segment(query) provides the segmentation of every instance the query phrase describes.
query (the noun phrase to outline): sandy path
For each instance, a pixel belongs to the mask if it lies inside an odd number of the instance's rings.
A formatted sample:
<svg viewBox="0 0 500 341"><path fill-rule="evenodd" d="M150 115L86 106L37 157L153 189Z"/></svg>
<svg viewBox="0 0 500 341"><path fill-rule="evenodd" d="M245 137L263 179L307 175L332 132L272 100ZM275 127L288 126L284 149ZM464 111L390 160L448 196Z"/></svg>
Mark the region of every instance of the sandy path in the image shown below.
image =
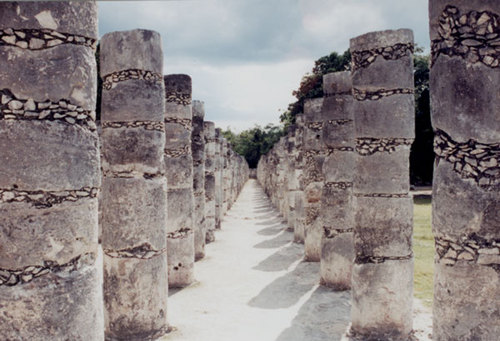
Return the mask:
<svg viewBox="0 0 500 341"><path fill-rule="evenodd" d="M349 323L350 303L350 292L335 292L319 286L319 264L303 262L303 246L293 243L293 233L286 231L286 226L255 180L250 180L245 186L237 201L224 219L221 231L217 231L216 242L207 245L206 258L196 263L195 272L198 283L179 291L171 291L168 302L169 322L176 329L162 340L183 341L313 341L340 340Z"/></svg>

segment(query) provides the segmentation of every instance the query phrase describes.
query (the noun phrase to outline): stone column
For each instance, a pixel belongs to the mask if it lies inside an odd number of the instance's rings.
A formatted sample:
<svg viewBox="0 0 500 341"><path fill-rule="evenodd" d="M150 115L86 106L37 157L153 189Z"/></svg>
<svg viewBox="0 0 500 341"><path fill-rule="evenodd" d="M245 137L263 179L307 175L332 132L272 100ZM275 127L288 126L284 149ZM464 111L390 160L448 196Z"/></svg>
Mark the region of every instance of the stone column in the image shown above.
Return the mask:
<svg viewBox="0 0 500 341"><path fill-rule="evenodd" d="M305 212L304 203L305 199L304 194L304 181L303 177L304 155L303 146L304 124L304 115L299 113L296 117L296 126L295 147L297 150L295 158L295 171L294 176L298 187L295 196L294 202L295 206L294 241L297 243L304 243L305 237Z"/></svg>
<svg viewBox="0 0 500 341"><path fill-rule="evenodd" d="M355 147L353 113L352 84L350 72L327 73L323 78L323 90L324 94L323 111L323 140L327 148L327 153L323 167L323 173L325 181L321 201L321 215L324 232L322 243L320 270L322 284L338 290L347 290L351 288L351 278L354 255L353 235L354 217L352 202L353 173L355 168L355 157L354 153Z"/></svg>
<svg viewBox="0 0 500 341"><path fill-rule="evenodd" d="M222 194L223 194L222 187L222 172L223 168L222 147L222 142L221 129L216 127L215 132L215 225L216 229L221 229L222 209L222 203L223 199Z"/></svg>
<svg viewBox="0 0 500 341"><path fill-rule="evenodd" d="M194 282L194 258L195 252L194 248L193 215L194 204L193 187L193 162L191 150L192 113L191 95L192 91L191 78L187 75L178 74L164 76L166 98L165 119L166 142L165 149L165 169L168 186L168 219L167 230L168 278L170 287L184 287Z"/></svg>
<svg viewBox="0 0 500 341"><path fill-rule="evenodd" d="M435 238L436 254L434 285L433 340L496 340L500 334L500 123L499 117L500 99L498 87L500 83L500 2L493 0L474 1L454 0L430 0L430 32L432 44L431 94L432 121L435 132L435 150L436 156L433 185L433 230Z"/></svg>
<svg viewBox="0 0 500 341"><path fill-rule="evenodd" d="M323 228L320 214L321 204L321 197L324 181L323 171L322 169L324 161L326 148L323 142L323 118L322 114L323 98L306 100L304 104L305 123L304 134L304 157L305 161L304 166L304 192L305 198L304 202L305 220L305 260L310 261L319 262L321 253L321 242L323 234Z"/></svg>
<svg viewBox="0 0 500 341"><path fill-rule="evenodd" d="M99 152L95 118L97 67L94 57L97 37L97 10L95 2L0 2L0 157L0 305L0 340L104 340L102 301L102 253L98 243L98 194L100 187Z"/></svg>
<svg viewBox="0 0 500 341"><path fill-rule="evenodd" d="M353 97L357 160L353 184L353 191L356 210L354 227L355 263L353 268L352 287L353 303L351 312L352 334L367 338L406 340L412 329L413 256L412 251L412 199L409 193L409 159L410 147L414 137L413 54L413 34L411 30L395 30L370 33L351 39Z"/></svg>
<svg viewBox="0 0 500 341"><path fill-rule="evenodd" d="M213 122L205 121L204 124L205 152L205 180L204 184L205 188L205 214L206 236L206 241L207 243L215 241L215 167L216 162L215 157L215 150L216 146L215 139L215 126Z"/></svg>
<svg viewBox="0 0 500 341"><path fill-rule="evenodd" d="M287 202L286 213L288 225L291 230L293 230L295 225L295 199L296 193L298 189L298 183L295 172L296 162L296 156L295 139L296 127L295 125L291 125L288 132L286 150L287 148L287 172L288 176L287 187Z"/></svg>
<svg viewBox="0 0 500 341"><path fill-rule="evenodd" d="M200 101L193 101L193 115L191 144L192 148L193 162L193 182L194 204L194 213L193 218L195 253L195 260L199 260L205 256L206 225L205 224L205 143L203 125L204 127L204 116L205 112L204 107L204 103Z"/></svg>
<svg viewBox="0 0 500 341"><path fill-rule="evenodd" d="M103 86L101 111L103 166L102 221L102 243L104 251L104 294L106 339L145 339L156 338L166 333L168 328L166 314L168 292L166 243L167 203L167 186L163 164L163 152L165 144L164 115L163 57L160 36L157 32L144 30L121 31L104 35L100 44L100 70Z"/></svg>
<svg viewBox="0 0 500 341"><path fill-rule="evenodd" d="M229 145L226 139L222 138L221 158L222 164L222 172L221 177L222 175L221 186L222 195L221 208L221 220L226 213L228 209L229 191L229 184L230 180L229 171L230 166L229 165Z"/></svg>

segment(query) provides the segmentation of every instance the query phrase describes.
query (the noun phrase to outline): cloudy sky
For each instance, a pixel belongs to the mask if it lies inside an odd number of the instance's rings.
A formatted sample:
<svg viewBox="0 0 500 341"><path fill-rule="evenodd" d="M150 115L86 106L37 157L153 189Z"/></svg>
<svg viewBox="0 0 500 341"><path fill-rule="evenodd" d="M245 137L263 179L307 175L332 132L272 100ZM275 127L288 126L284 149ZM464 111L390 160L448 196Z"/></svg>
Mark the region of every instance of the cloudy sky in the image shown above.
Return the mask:
<svg viewBox="0 0 500 341"><path fill-rule="evenodd" d="M290 93L299 86L301 77L312 68L315 60L334 51L341 53L348 48L350 38L371 31L401 28L410 28L414 31L417 44L429 50L427 10L427 0L179 0L175 1L122 1L99 2L99 27L101 36L108 32L139 28L155 30L161 34L164 54L164 74L181 73L189 74L193 80L193 98L205 101L206 120L214 121L217 126L238 131L251 127L256 124L279 123L279 115L294 99Z"/></svg>

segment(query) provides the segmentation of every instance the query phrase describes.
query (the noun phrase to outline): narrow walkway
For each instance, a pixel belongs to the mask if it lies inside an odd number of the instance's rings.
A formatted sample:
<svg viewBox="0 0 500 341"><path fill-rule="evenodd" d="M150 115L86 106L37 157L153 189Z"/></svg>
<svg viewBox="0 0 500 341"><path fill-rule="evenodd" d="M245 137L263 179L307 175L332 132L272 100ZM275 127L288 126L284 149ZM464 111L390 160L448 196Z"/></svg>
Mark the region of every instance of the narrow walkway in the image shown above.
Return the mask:
<svg viewBox="0 0 500 341"><path fill-rule="evenodd" d="M208 245L206 251L207 257L195 264L196 284L178 291L171 291L168 303L169 323L177 329L161 340L170 341L315 341L340 340L348 325L350 310L350 292L335 292L319 286L319 264L303 262L303 246L293 243L293 233L286 230L286 226L256 181L251 179L245 186L238 199L224 219L221 229L216 235L216 242Z"/></svg>

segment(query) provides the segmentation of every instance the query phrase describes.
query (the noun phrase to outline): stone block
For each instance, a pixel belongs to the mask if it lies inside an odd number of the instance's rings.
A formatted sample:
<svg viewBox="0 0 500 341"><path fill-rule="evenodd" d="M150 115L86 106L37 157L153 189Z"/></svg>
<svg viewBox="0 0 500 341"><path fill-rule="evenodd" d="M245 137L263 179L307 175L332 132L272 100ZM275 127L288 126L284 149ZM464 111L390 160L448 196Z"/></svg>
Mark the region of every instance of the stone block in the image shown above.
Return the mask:
<svg viewBox="0 0 500 341"><path fill-rule="evenodd" d="M331 95L346 94L350 94L352 90L352 86L351 71L342 71L340 72L333 72L323 75L323 93L327 96Z"/></svg>
<svg viewBox="0 0 500 341"><path fill-rule="evenodd" d="M192 188L180 188L178 189L169 187L168 192L168 221L167 232L174 232L183 229L192 229L193 223L193 213L194 201Z"/></svg>
<svg viewBox="0 0 500 341"><path fill-rule="evenodd" d="M335 290L350 290L351 286L351 281L352 269L355 257L352 232L345 233L341 233L332 238L327 238L323 236L322 241L320 266L321 284L332 288Z"/></svg>
<svg viewBox="0 0 500 341"><path fill-rule="evenodd" d="M354 197L354 208L356 206L354 240L357 258L376 257L406 257L412 255L413 202L411 197L403 198L386 198Z"/></svg>
<svg viewBox="0 0 500 341"><path fill-rule="evenodd" d="M166 167L165 171L166 171L167 182L170 189L183 189L190 188L192 192L192 186L193 176L192 159L191 155L182 155L182 156L170 158L166 157L165 159Z"/></svg>
<svg viewBox="0 0 500 341"><path fill-rule="evenodd" d="M353 265L352 286L352 295L353 304L351 310L351 335L365 340L404 340L408 339L413 327L412 319L413 285L413 260L401 260L393 261L388 260L378 264L357 264Z"/></svg>
<svg viewBox="0 0 500 341"><path fill-rule="evenodd" d="M324 178L325 183L333 182L338 183L350 183L352 187L353 176L356 168L356 159L354 151L335 151L327 156L326 156L322 165L322 171Z"/></svg>
<svg viewBox="0 0 500 341"><path fill-rule="evenodd" d="M378 193L385 194L405 194L409 192L409 160L410 146L403 145L395 147L393 152L377 152L371 155L357 155L356 171L354 173L354 193L361 194L374 194ZM388 149L385 147L375 147L381 148ZM374 144L379 146L379 143Z"/></svg>
<svg viewBox="0 0 500 341"><path fill-rule="evenodd" d="M0 189L14 189L32 191L61 191L79 189L86 187L100 187L99 162L99 153L97 137L96 133L68 124L61 124L57 122L9 121L1 120L0 125L0 149L4 162L0 162L0 174L9 175L0 177ZM36 172L32 170L36 167Z"/></svg>
<svg viewBox="0 0 500 341"><path fill-rule="evenodd" d="M102 141L103 169L105 171L129 173L134 173L132 172L155 174L163 172L164 165L162 161L164 150L164 139L165 135L163 131L153 130L146 130L142 127L132 128L104 128L102 132Z"/></svg>
<svg viewBox="0 0 500 341"><path fill-rule="evenodd" d="M166 242L165 227L167 219L167 184L165 178L161 177L147 180L138 178L108 178L103 182L102 193L102 200L104 204L102 210L102 223L105 228L102 235L102 243L103 249L121 250L133 248L148 243L153 250L161 250L166 248Z"/></svg>
<svg viewBox="0 0 500 341"><path fill-rule="evenodd" d="M167 240L168 266L169 287L171 288L184 287L193 283L194 281L194 259L195 255L194 246L194 234L192 230L176 233L173 237L169 236Z"/></svg>
<svg viewBox="0 0 500 341"><path fill-rule="evenodd" d="M352 188L340 188L332 187L328 186L323 187L321 198L321 213L323 221L323 226L335 229L348 230L353 228L354 220L354 214L352 192Z"/></svg>

